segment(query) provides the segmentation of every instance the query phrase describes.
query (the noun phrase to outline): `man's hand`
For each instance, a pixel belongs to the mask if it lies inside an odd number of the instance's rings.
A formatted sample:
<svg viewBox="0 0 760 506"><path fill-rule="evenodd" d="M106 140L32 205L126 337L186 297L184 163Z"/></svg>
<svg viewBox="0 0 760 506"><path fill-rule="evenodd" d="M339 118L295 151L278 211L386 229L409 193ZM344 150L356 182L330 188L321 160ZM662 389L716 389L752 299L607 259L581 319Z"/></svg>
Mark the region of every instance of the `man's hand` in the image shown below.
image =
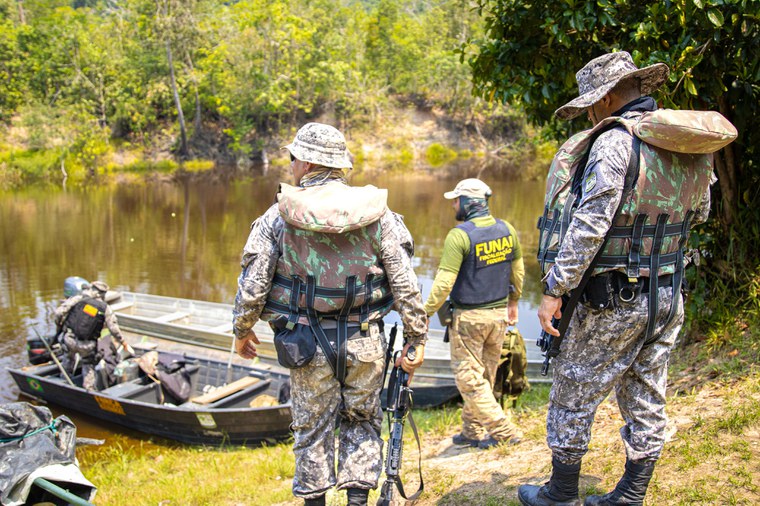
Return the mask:
<svg viewBox="0 0 760 506"><path fill-rule="evenodd" d="M244 338L240 339L236 338L235 343L235 348L238 355L246 359L251 359L257 356L256 348L255 345L261 343L253 331L254 330L249 330L248 334Z"/></svg>
<svg viewBox="0 0 760 506"><path fill-rule="evenodd" d="M410 360L407 354L410 344L406 344L403 349L401 356L397 358L395 366L401 366L406 372L410 374L409 383L411 383L411 380L416 369L421 366L424 360L424 345L420 344L415 346L416 355L414 361Z"/></svg>
<svg viewBox="0 0 760 506"><path fill-rule="evenodd" d="M134 357L135 355L134 349L125 340L121 340L121 345L126 355L126 357ZM117 348L117 352L119 351Z"/></svg>
<svg viewBox="0 0 760 506"><path fill-rule="evenodd" d="M511 326L518 323L518 300L511 300L508 302L507 313L507 324Z"/></svg>
<svg viewBox="0 0 760 506"><path fill-rule="evenodd" d="M545 294L542 299L541 304L538 310L538 316L542 329L551 335L558 337L560 332L552 325L552 318L561 319L562 314L561 309L562 303L562 299L553 297Z"/></svg>

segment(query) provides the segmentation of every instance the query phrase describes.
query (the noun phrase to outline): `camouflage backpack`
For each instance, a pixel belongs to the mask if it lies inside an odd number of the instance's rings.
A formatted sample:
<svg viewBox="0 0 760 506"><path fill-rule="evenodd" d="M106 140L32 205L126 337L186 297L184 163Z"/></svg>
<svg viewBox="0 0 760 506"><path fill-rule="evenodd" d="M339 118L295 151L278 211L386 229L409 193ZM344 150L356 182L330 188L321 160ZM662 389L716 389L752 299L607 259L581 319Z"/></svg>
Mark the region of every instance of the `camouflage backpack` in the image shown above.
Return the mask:
<svg viewBox="0 0 760 506"><path fill-rule="evenodd" d="M602 256L597 264L597 273L610 270L621 270L633 278L650 275L650 259L658 255L663 258L657 267L657 275L670 274L677 270L677 253L683 246L684 236L688 231L689 212L696 209L709 185L712 169L712 153L730 143L737 135L736 129L719 113L711 111L681 111L662 109L642 114L637 118L609 117L588 130L576 134L563 144L552 162L547 179L544 214L539 221L540 236L538 259L544 276L550 269L571 219L577 197L572 191L573 181L577 171L584 171L588 152L596 137L605 130L620 124L641 141L638 153L639 165L633 188L628 188ZM664 213L668 220L661 224L662 236L659 251L653 251L655 228L659 221L665 221ZM629 255L632 245L639 249L634 256Z"/></svg>
<svg viewBox="0 0 760 506"><path fill-rule="evenodd" d="M662 109L641 114L630 118L608 117L590 129L576 134L565 142L553 159L547 179L544 212L537 225L540 231L538 258L543 276L551 269L580 198L582 186L593 186L594 172L581 184L591 146L597 137L607 129L622 126L631 134L633 145L620 204L600 252L594 259L594 274L610 271L621 271L631 283L637 283L641 277L648 280L650 293L656 293L660 276L673 275L670 284L674 293L682 287L684 255L693 215L700 206L711 180L713 162L712 153L732 142L738 136L735 127L719 113L711 111L679 111ZM560 332L566 327L578 299L572 296L560 324ZM657 313L657 296L649 298L649 315ZM654 318L650 318L646 334L651 336L654 326ZM674 316L677 305L673 297L669 319ZM580 284L588 280L589 271ZM581 293L582 285L574 292Z"/></svg>
<svg viewBox="0 0 760 506"><path fill-rule="evenodd" d="M285 332L275 334L275 342L291 333L294 339L286 346L278 346L278 359L284 358L286 349L303 349L304 353L297 353L299 359L308 356L314 342L309 341L312 332L338 380L343 385L347 371L347 343L349 322L358 323L363 331L368 330L370 322L378 320L390 311L394 301L389 282L381 261L381 218L387 211L387 191L370 186L354 187L336 181L309 187L294 187L282 184L278 199L278 209L285 223L280 244L281 253L262 317L270 321L286 317ZM337 323L334 348L320 321L324 318L334 319ZM310 332L293 334L307 319ZM290 360L281 360L282 364L297 364Z"/></svg>
<svg viewBox="0 0 760 506"><path fill-rule="evenodd" d="M292 301L294 279L307 280L311 275L316 283L313 305L317 313L331 315L346 309L347 289L352 290L349 320L365 322L382 318L390 309L393 302L388 281L380 260L380 218L387 210L387 192L370 185L363 187L351 187L339 182L332 182L327 184L304 188L282 184L278 200L279 211L286 223L281 244L282 255L278 261L272 289L265 310L293 317L293 309L305 309L307 299L305 284L299 287L303 295Z"/></svg>
<svg viewBox="0 0 760 506"><path fill-rule="evenodd" d="M507 330L503 344L494 384L494 395L503 408L507 399L511 407L515 407L517 400L522 393L530 388L527 376L527 353L524 339L518 330L515 328Z"/></svg>

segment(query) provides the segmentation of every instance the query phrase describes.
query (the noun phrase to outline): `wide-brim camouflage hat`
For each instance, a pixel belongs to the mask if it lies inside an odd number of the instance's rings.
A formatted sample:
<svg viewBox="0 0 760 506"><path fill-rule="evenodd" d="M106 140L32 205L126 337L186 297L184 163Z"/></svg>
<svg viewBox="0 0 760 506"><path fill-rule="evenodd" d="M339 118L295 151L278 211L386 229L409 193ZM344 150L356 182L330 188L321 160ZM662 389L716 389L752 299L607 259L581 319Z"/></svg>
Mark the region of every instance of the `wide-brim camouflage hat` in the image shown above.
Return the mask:
<svg viewBox="0 0 760 506"><path fill-rule="evenodd" d="M624 51L604 54L592 60L576 73L579 91L579 96L556 110L555 115L562 119L569 120L581 115L586 109L600 100L610 91L623 80L637 78L640 82L640 91L643 96L656 90L664 84L669 74L669 67L663 63L658 63L639 69L634 63L629 53Z"/></svg>
<svg viewBox="0 0 760 506"><path fill-rule="evenodd" d="M296 159L331 168L348 169L353 167L343 134L334 127L325 124L312 122L305 125L299 129L292 143L284 146Z"/></svg>
<svg viewBox="0 0 760 506"><path fill-rule="evenodd" d="M98 280L91 283L90 287L95 289L103 293L104 293L108 292L109 288L109 287L105 282Z"/></svg>

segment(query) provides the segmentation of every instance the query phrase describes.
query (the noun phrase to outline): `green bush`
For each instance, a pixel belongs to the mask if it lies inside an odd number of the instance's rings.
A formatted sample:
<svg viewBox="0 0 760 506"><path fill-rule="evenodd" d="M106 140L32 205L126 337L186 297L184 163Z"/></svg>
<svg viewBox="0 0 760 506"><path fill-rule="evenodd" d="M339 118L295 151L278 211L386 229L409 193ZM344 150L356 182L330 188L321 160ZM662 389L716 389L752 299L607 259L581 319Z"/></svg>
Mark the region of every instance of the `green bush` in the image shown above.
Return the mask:
<svg viewBox="0 0 760 506"><path fill-rule="evenodd" d="M436 167L440 166L456 158L457 154L455 151L438 143L432 143L426 150L425 155L428 162L431 166Z"/></svg>

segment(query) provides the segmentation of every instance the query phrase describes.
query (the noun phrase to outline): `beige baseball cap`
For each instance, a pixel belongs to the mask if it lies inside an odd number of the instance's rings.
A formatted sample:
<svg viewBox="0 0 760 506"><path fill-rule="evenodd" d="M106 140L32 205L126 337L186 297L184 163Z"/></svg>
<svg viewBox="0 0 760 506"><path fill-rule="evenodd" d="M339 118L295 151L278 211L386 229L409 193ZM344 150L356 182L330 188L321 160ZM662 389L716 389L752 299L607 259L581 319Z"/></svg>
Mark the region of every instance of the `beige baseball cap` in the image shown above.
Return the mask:
<svg viewBox="0 0 760 506"><path fill-rule="evenodd" d="M492 192L489 186L481 180L474 178L470 178L462 180L458 183L453 191L445 192L443 196L447 199L454 199L463 196L483 199L491 196Z"/></svg>

